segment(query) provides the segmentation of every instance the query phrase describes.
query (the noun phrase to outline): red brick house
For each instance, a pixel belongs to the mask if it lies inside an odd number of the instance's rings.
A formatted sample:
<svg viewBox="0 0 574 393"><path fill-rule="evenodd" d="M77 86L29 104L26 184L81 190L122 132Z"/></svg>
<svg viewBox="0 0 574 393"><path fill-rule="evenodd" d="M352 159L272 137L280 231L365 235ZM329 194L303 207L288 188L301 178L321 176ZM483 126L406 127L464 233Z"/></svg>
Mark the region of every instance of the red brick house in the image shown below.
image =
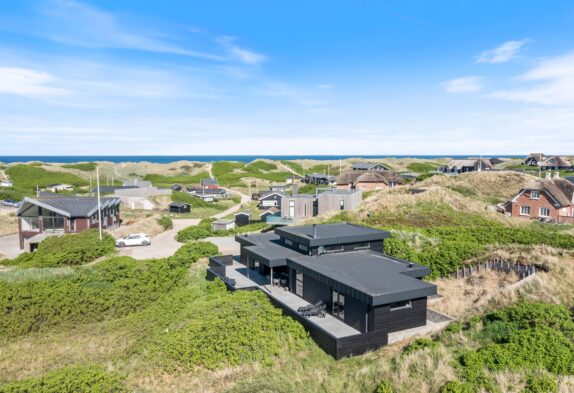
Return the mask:
<svg viewBox="0 0 574 393"><path fill-rule="evenodd" d="M48 236L67 233L77 233L87 229L99 227L97 197L53 197L25 198L22 203L17 213L19 220L19 232L20 248L24 249L27 245L32 251L38 243ZM120 226L120 199L116 197L101 198L102 229L113 229Z"/></svg>
<svg viewBox="0 0 574 393"><path fill-rule="evenodd" d="M504 204L503 209L506 214L515 217L530 219L548 220L557 223L574 223L574 184L564 179L555 178L546 180L537 180L521 190L513 199Z"/></svg>
<svg viewBox="0 0 574 393"><path fill-rule="evenodd" d="M402 177L394 171L385 170L383 171L365 171L355 170L353 171L344 172L339 176L337 178L337 189L359 189L365 191L371 191L392 188L403 183Z"/></svg>

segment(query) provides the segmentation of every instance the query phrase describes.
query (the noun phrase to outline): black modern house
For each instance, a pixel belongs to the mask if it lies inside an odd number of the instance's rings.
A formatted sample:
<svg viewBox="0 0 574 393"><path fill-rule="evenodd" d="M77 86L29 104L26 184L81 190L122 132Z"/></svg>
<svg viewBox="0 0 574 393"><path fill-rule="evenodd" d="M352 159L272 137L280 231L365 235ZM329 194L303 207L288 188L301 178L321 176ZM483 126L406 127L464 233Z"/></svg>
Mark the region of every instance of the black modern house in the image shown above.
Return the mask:
<svg viewBox="0 0 574 393"><path fill-rule="evenodd" d="M429 268L383 254L384 240L390 236L388 232L347 223L283 227L275 229L274 233L238 235L235 240L240 243L240 254L238 258L227 256L211 257L207 275L208 279L221 278L231 290L262 290L286 314L301 322L321 347L337 359L347 356L357 355L388 344L389 334L425 326L427 322L427 298L437 293L436 286L421 279L431 273ZM308 316L301 312L301 308L308 308L319 303L326 311L324 316Z"/></svg>

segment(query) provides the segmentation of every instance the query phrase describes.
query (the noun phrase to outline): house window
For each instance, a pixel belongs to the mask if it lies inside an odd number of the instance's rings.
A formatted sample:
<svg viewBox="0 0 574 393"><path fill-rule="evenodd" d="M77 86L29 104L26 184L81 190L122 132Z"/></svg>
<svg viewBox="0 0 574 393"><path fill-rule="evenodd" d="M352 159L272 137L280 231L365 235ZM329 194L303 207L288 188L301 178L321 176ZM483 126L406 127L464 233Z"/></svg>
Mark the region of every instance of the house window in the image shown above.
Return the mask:
<svg viewBox="0 0 574 393"><path fill-rule="evenodd" d="M356 244L354 249L357 250L370 249L370 242L365 242L367 243L358 243Z"/></svg>
<svg viewBox="0 0 574 393"><path fill-rule="evenodd" d="M542 217L549 217L550 215L550 209L548 208L543 207L539 209L539 216Z"/></svg>
<svg viewBox="0 0 574 393"><path fill-rule="evenodd" d="M309 251L308 250L308 247L302 244L299 244L299 249L305 252Z"/></svg>
<svg viewBox="0 0 574 393"><path fill-rule="evenodd" d="M300 272L296 271L296 282L295 291L296 295L303 297L303 274Z"/></svg>
<svg viewBox="0 0 574 393"><path fill-rule="evenodd" d="M404 301L392 303L390 305L390 311L396 311L411 308L412 306L412 304L410 300L406 300L408 301Z"/></svg>
<svg viewBox="0 0 574 393"><path fill-rule="evenodd" d="M520 215L530 215L530 206L521 206L520 209Z"/></svg>
<svg viewBox="0 0 574 393"><path fill-rule="evenodd" d="M293 244L293 242L292 241L288 239L284 239L284 243L289 246L292 246Z"/></svg>
<svg viewBox="0 0 574 393"><path fill-rule="evenodd" d="M345 206L345 202L344 198L340 198L340 210L344 210Z"/></svg>
<svg viewBox="0 0 574 393"><path fill-rule="evenodd" d="M396 187L397 183L395 181L391 181L390 183L389 181L389 188L393 188Z"/></svg>
<svg viewBox="0 0 574 393"><path fill-rule="evenodd" d="M329 246L326 246L325 249L327 253L333 252L337 252L344 251L343 245L333 245Z"/></svg>
<svg viewBox="0 0 574 393"><path fill-rule="evenodd" d="M343 320L344 320L345 316L345 295L334 289L332 291L332 314L337 317Z"/></svg>
<svg viewBox="0 0 574 393"><path fill-rule="evenodd" d="M531 199L535 199L535 200L539 199L540 196L539 191L531 191L530 193L530 197Z"/></svg>

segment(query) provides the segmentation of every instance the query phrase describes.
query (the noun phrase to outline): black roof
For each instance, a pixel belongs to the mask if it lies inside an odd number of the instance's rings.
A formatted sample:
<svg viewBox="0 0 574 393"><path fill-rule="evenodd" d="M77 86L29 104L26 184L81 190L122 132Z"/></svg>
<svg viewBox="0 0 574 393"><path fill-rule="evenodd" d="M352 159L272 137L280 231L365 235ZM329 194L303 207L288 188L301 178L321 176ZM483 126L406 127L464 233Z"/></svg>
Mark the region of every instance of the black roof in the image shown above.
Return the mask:
<svg viewBox="0 0 574 393"><path fill-rule="evenodd" d="M313 225L284 227L275 229L275 233L280 236L290 239L302 244L312 247L317 246L337 244L345 244L361 242L376 241L390 237L390 232L348 223L335 223L333 224L322 224L316 225L316 236L313 238Z"/></svg>
<svg viewBox="0 0 574 393"><path fill-rule="evenodd" d="M272 233L263 233L265 234L237 235L234 239L241 244L245 253L246 253L252 257L256 257L260 262L270 267L285 266L287 261L287 258L291 256L298 256L303 255L299 252L284 246L279 243L279 236Z"/></svg>
<svg viewBox="0 0 574 393"><path fill-rule="evenodd" d="M287 261L287 265L342 292L375 306L430 296L437 293L436 286L419 279L431 273L429 268L385 255L370 251L357 251L314 256L307 256L301 255L289 257Z"/></svg>
<svg viewBox="0 0 574 393"><path fill-rule="evenodd" d="M126 189L132 189L139 188L136 186L100 186L100 193L114 193L116 189L117 190ZM97 187L94 187L92 191L93 193L97 193Z"/></svg>
<svg viewBox="0 0 574 393"><path fill-rule="evenodd" d="M171 202L169 206L171 207L175 207L179 208L187 206L190 206L190 204L186 203Z"/></svg>
<svg viewBox="0 0 574 393"><path fill-rule="evenodd" d="M20 215L24 212L29 209L31 205L36 205L63 215L67 217L89 217L97 212L98 202L98 198L94 197L71 197L48 197L30 198L26 197L18 211L18 215ZM111 197L107 198L100 198L101 206L103 208L118 205L121 203L119 198L115 197Z"/></svg>

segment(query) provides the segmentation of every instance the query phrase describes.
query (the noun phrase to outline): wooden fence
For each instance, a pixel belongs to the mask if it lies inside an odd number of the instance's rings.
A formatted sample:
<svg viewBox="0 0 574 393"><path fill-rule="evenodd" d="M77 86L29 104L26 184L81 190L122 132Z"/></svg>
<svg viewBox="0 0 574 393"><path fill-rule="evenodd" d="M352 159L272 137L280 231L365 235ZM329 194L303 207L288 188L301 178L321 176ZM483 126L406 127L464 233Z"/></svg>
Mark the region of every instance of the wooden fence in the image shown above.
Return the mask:
<svg viewBox="0 0 574 393"><path fill-rule="evenodd" d="M500 260L496 260L487 262L480 263L470 266L466 266L450 274L450 278L464 278L483 271L492 270L509 273L514 272L518 275L520 280L535 274L537 269L541 268L534 265L529 265L507 262Z"/></svg>

